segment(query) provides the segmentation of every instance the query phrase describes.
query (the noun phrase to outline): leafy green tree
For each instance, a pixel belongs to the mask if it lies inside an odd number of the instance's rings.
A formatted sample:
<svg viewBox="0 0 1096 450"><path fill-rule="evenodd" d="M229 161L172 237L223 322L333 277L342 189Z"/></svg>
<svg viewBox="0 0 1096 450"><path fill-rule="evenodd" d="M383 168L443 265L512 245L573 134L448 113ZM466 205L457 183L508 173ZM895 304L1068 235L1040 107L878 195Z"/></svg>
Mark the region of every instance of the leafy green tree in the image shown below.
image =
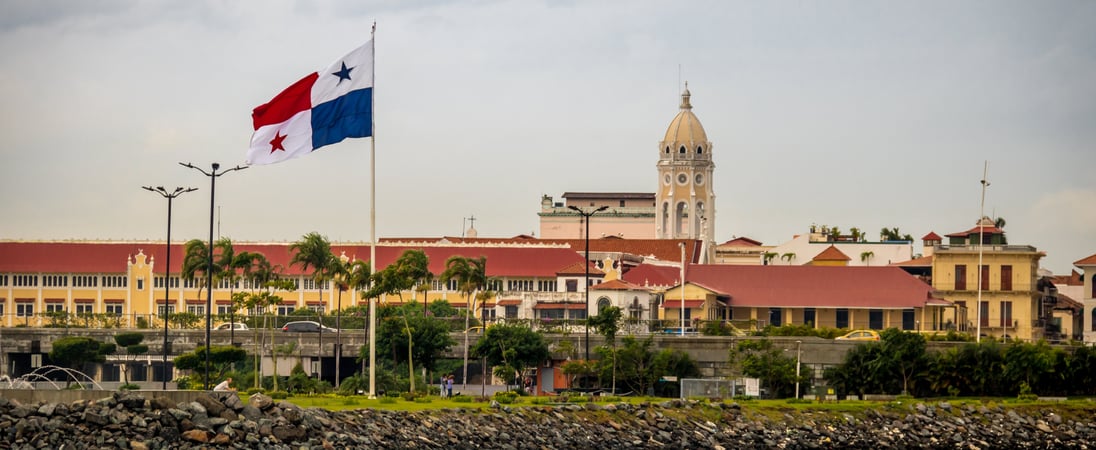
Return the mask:
<svg viewBox="0 0 1096 450"><path fill-rule="evenodd" d="M622 318L622 314L620 308L615 306L608 306L600 309L598 315L589 318L588 325L595 328L598 333L605 337L606 342L609 344L612 363L612 392L616 394L616 342L615 337L619 331Z"/></svg>
<svg viewBox="0 0 1096 450"><path fill-rule="evenodd" d="M121 333L114 336L114 340L118 347L124 349L124 355L125 361L122 367L123 379L123 383L129 385L128 373L133 360L138 356L148 353L149 349L148 345L143 344L144 334L135 332Z"/></svg>
<svg viewBox="0 0 1096 450"><path fill-rule="evenodd" d="M89 337L79 336L66 336L53 341L49 357L53 364L83 372L88 363L104 363L106 355L114 354L117 346L112 343L104 343Z"/></svg>
<svg viewBox="0 0 1096 450"><path fill-rule="evenodd" d="M484 357L489 365L498 367L512 379L517 375L523 374L526 368L535 366L548 359L550 355L547 342L541 334L525 326L506 324L497 324L486 329L484 333L471 350L473 354L479 357ZM498 368L495 375L500 375Z"/></svg>
<svg viewBox="0 0 1096 450"><path fill-rule="evenodd" d="M1050 347L1044 340L1038 343L1014 342L1006 347L1003 354L1004 362L1004 370L1002 375L1009 394L1018 393L1022 384L1026 384L1037 392L1047 386L1039 382L1045 379L1050 379L1049 374L1053 374L1056 363L1056 350Z"/></svg>
<svg viewBox="0 0 1096 450"><path fill-rule="evenodd" d="M232 346L212 346L209 355L211 373L205 373L206 347L202 346L191 352L185 353L174 358L174 364L178 369L195 371L204 385L207 380L222 378L236 363L244 361L247 357L246 350ZM217 376L211 376L214 372Z"/></svg>
<svg viewBox="0 0 1096 450"><path fill-rule="evenodd" d="M674 349L661 349L651 358L652 372L658 377L654 380L660 380L668 376L680 378L696 378L701 375L698 364L688 353ZM664 383L660 384L656 382L655 394L662 396L676 396L680 394L679 387L676 383Z"/></svg>
<svg viewBox="0 0 1096 450"><path fill-rule="evenodd" d="M645 395L652 394L669 394L677 387L659 383L665 376L674 376L686 378L700 376L699 368L695 361L687 354L678 350L665 349L658 351L653 350L653 336L649 335L643 339L638 339L633 336L624 336L621 342L621 346L618 350L617 374L618 382L633 392Z"/></svg>
<svg viewBox="0 0 1096 450"><path fill-rule="evenodd" d="M392 264L388 266L383 270L374 274L372 287L367 295L371 297L382 295L399 295L401 305L403 303L402 292L409 290L431 276L428 259L422 250L407 250ZM401 308L397 310L403 323L404 342L407 348L410 390L415 391L413 356L415 343L414 333L407 315L407 308Z"/></svg>
<svg viewBox="0 0 1096 450"><path fill-rule="evenodd" d="M390 350L391 359L394 365L417 361L419 365L429 371L435 370L440 357L456 343L451 336L449 326L445 321L434 316L423 316L418 307L412 304L396 306L383 306L378 313L377 347ZM408 334L406 330L410 330L410 337L414 343L410 357L403 349L408 349ZM367 352L368 348L363 348L363 352Z"/></svg>
<svg viewBox="0 0 1096 450"><path fill-rule="evenodd" d="M787 355L783 349L777 347L768 339L739 340L730 352L730 360L741 373L746 376L759 378L771 396L778 398L790 397L794 395L794 390L797 380L801 385L809 382L812 377L811 368L803 368L800 372L800 378L796 379L796 357Z"/></svg>
<svg viewBox="0 0 1096 450"><path fill-rule="evenodd" d="M876 367L877 375L887 376L891 374L897 375L902 381L902 394L910 394L914 378L926 370L927 359L926 350L926 342L924 336L918 333L902 331L895 328L891 328L881 332L881 352L884 358Z"/></svg>

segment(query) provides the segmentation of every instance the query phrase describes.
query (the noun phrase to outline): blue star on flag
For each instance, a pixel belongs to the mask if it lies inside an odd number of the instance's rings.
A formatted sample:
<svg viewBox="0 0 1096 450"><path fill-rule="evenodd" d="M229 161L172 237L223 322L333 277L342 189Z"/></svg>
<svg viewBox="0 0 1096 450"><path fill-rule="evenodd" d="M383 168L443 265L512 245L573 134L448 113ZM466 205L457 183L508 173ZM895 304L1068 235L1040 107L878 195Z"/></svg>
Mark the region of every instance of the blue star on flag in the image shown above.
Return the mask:
<svg viewBox="0 0 1096 450"><path fill-rule="evenodd" d="M339 82L336 84L340 84L344 80L351 80L350 73L354 69L353 67L349 68L346 66L345 62L341 62L341 70L340 70L331 74L339 77Z"/></svg>

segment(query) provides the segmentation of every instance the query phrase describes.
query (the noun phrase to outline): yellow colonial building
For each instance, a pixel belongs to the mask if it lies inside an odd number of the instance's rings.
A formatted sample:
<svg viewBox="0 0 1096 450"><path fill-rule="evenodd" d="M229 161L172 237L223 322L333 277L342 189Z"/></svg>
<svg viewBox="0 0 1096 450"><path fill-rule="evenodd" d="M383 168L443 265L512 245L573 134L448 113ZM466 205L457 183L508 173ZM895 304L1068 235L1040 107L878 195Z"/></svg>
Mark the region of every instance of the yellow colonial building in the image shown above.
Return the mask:
<svg viewBox="0 0 1096 450"><path fill-rule="evenodd" d="M1017 338L1024 340L1037 340L1042 338L1052 305L1044 305L1037 283L1039 262L1044 255L1033 246L1008 244L1003 230L995 226L994 221L984 217L975 227L968 230L947 235L948 243L937 243L932 250L932 285L943 297L957 304L959 329L985 336Z"/></svg>
<svg viewBox="0 0 1096 450"><path fill-rule="evenodd" d="M949 318L954 317L954 304L936 296L932 287L897 267L784 266L689 265L685 272L685 283L668 288L664 293L661 318L672 324L680 323L683 305L686 326L700 327L707 320L731 321L737 325L755 327L793 325L805 325L817 327L883 329L890 328L927 332L947 330Z"/></svg>

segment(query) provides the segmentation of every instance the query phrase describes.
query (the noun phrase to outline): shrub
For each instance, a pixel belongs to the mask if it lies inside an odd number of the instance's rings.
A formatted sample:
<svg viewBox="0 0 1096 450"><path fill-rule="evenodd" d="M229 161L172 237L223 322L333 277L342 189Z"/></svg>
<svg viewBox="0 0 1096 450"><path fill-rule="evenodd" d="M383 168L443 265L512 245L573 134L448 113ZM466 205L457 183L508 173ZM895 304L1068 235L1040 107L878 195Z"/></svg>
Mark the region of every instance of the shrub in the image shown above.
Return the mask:
<svg viewBox="0 0 1096 450"><path fill-rule="evenodd" d="M412 399L416 403L427 404L432 402L432 398L425 396L419 396Z"/></svg>
<svg viewBox="0 0 1096 450"><path fill-rule="evenodd" d="M379 402L382 404L393 404L397 401L395 397L384 396L379 398Z"/></svg>
<svg viewBox="0 0 1096 450"><path fill-rule="evenodd" d="M131 384L123 384L119 386L119 390L139 390L140 386L135 384L129 383Z"/></svg>
<svg viewBox="0 0 1096 450"><path fill-rule="evenodd" d="M518 393L511 391L504 391L502 392L498 392L494 394L494 398L498 403L503 404L511 404L515 402L518 397Z"/></svg>
<svg viewBox="0 0 1096 450"><path fill-rule="evenodd" d="M265 391L264 389L260 388L253 387L246 390L245 393L250 396L250 395L254 395L260 393L264 393Z"/></svg>
<svg viewBox="0 0 1096 450"><path fill-rule="evenodd" d="M273 399L283 400L287 398L288 398L288 392L284 391L274 391L269 393L269 396Z"/></svg>
<svg viewBox="0 0 1096 450"><path fill-rule="evenodd" d="M452 398L452 401L458 403L471 403L473 399L471 398L473 397L463 396L457 396Z"/></svg>

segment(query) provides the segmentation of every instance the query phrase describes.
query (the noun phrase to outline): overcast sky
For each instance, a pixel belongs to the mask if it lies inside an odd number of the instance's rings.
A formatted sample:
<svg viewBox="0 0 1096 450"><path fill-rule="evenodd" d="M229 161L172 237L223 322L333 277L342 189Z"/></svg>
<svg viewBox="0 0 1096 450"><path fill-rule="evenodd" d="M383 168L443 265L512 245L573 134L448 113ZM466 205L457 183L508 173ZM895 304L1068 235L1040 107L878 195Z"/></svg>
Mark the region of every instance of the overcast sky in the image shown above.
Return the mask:
<svg viewBox="0 0 1096 450"><path fill-rule="evenodd" d="M461 235L462 219L474 215L480 236L504 237L538 232L539 197L571 191L655 192L658 144L678 109L682 82L688 80L695 111L714 145L717 242L743 235L776 246L814 224L864 229L875 240L881 227L895 227L918 238L933 230L941 235L973 228L979 213L983 162L990 161L984 214L1006 218L1009 241L1047 251L1043 266L1061 274L1096 248L1096 1L745 2L717 1L253 1L0 1L0 153L0 239L164 239L167 202L139 186L199 187L174 201L174 240L208 236L210 179L177 163L242 165L252 130L250 111L299 79L367 41L376 20L376 103L377 237ZM229 173L217 181L220 234L241 241L290 241L315 230L338 242L369 240L369 139L351 139L296 160Z"/></svg>

